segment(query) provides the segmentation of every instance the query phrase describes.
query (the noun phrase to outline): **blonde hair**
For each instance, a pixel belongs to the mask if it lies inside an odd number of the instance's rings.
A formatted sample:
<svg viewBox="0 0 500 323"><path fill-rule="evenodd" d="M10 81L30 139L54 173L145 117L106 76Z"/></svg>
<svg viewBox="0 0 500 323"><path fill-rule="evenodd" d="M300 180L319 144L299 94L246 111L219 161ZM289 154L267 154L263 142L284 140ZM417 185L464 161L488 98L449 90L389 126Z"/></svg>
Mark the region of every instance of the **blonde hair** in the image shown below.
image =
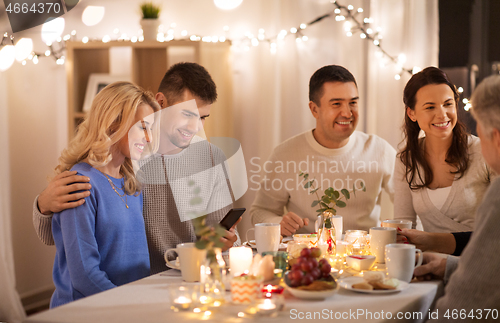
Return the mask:
<svg viewBox="0 0 500 323"><path fill-rule="evenodd" d="M148 104L155 112L161 109L152 94L129 82L115 82L107 86L98 93L92 103L90 113L78 127L76 134L59 158L59 164L55 169L57 174L69 169L83 160L95 167L101 167L107 165L112 159L111 148L126 136L134 121L138 107L142 104ZM130 195L140 192L140 185L134 174L131 158L126 157L120 168L120 173L125 179L124 191Z"/></svg>

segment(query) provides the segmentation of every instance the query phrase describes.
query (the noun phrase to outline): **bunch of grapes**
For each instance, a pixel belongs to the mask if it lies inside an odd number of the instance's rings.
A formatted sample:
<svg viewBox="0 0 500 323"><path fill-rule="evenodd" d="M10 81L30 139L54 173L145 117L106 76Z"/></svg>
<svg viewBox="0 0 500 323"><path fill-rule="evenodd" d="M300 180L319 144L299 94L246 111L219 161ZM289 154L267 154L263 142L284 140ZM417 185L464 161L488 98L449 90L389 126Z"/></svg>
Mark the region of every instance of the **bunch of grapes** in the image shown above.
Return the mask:
<svg viewBox="0 0 500 323"><path fill-rule="evenodd" d="M288 274L288 278L292 287L306 286L311 284L315 280L328 277L331 271L331 266L327 259L316 260L321 256L321 250L318 248L303 248L297 262L292 266L291 270Z"/></svg>

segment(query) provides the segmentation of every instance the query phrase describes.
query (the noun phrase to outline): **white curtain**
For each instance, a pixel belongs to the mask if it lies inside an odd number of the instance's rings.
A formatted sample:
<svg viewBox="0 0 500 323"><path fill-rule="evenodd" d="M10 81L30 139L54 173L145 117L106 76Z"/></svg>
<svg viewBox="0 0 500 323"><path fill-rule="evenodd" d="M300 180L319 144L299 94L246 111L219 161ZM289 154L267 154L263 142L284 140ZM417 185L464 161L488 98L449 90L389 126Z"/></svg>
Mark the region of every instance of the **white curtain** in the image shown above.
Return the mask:
<svg viewBox="0 0 500 323"><path fill-rule="evenodd" d="M6 81L5 73L0 73L0 151L5 152L0 155L0 255L0 322L7 322L11 323L20 322L25 318L25 313L21 304L19 296L15 288L15 283L14 262L12 248L10 212L10 197L9 190L10 186L9 173L9 154L5 153L9 151L8 142L8 127Z"/></svg>
<svg viewBox="0 0 500 323"><path fill-rule="evenodd" d="M361 109L358 130L379 135L395 147L401 139L401 125L403 120L402 95L403 89L410 75L403 74L399 81L393 77L399 72L393 63L383 65L384 60L377 57L375 46L356 33L347 38L343 23L332 16L305 29L303 33L308 37L308 42L296 42L294 36L288 36L278 44L276 54L271 54L269 45L261 43L258 48L252 48L248 51L239 48L236 41L233 61L234 75L235 136L242 143L249 177L249 191L238 203L249 207L254 199L257 186L255 182L262 178L262 173L257 172L267 159L275 146L289 138L315 126L315 121L308 108L308 84L310 76L320 67L330 64L342 65L351 71L358 82ZM438 55L438 0L356 0L350 1L338 0L340 4L363 8L364 12L358 15L361 22L365 16L373 18L372 28L381 27L382 47L393 56L406 53L407 61L405 67L437 65ZM293 1L267 0L261 3L261 16L254 19L255 23L272 21L272 26L266 26L266 34L276 34L283 29L287 30L331 11L335 8L328 0L309 0ZM392 206L388 198L383 196L383 217L392 217ZM239 229L243 234L251 226L249 217L244 217ZM256 24L253 29L261 28Z"/></svg>

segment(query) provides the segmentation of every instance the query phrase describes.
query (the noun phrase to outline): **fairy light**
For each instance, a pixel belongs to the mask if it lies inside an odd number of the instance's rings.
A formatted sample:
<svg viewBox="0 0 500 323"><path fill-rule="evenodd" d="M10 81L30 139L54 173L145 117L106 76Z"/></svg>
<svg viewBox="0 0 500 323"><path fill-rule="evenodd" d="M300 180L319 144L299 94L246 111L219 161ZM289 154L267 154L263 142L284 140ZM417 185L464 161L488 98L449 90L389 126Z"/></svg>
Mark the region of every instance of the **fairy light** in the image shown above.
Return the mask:
<svg viewBox="0 0 500 323"><path fill-rule="evenodd" d="M457 93L463 93L464 89L462 87L458 87L457 91L459 92Z"/></svg>
<svg viewBox="0 0 500 323"><path fill-rule="evenodd" d="M270 50L271 54L276 54L277 50L277 40L283 40L289 35L295 35L295 40L297 44L308 41L308 36L304 35L305 29L309 26L317 23L328 17L334 18L337 21L344 21L343 29L347 37L351 37L358 32L361 39L366 39L379 49L375 51L375 56L381 59L380 65L385 66L390 62L396 64L401 72L394 77L400 80L402 72L407 72L411 74L418 72L416 67L411 70L402 68L406 61L406 57L403 53L396 57L392 56L381 47L382 31L380 27L374 28L368 25L373 23L373 19L368 16L359 21L358 15L364 12L363 8L359 8L355 9L353 5L344 6L340 4L335 0L330 0L330 3L334 5L335 9L307 23L303 22L296 27L292 27L288 30L282 29L278 34L273 37L266 36L264 28L259 28L257 36L254 36L251 32L247 31L244 39L236 40L237 46L245 51L249 51L251 47L256 47L262 42L268 42L270 45ZM45 56L55 56L57 65L63 65L65 60L60 53L65 50L65 42L76 36L76 30L72 30L70 34L64 36L56 39L58 43L62 43L59 50L55 50L52 43L47 43L49 50L45 50ZM163 33L164 25L160 25L156 40L159 42L174 40L174 30L177 26L176 22L172 22L166 34ZM187 38L191 41L199 41L216 43L226 41L227 34L221 37L213 36L200 36L193 34ZM139 29L136 36L129 37L124 33L117 39L120 41L129 41L133 43L144 41L143 30ZM111 41L111 37L104 35L101 40L104 44ZM36 63L43 54L34 53L30 59L36 58ZM183 30L179 33L183 38L188 37L188 30ZM118 36L120 33L119 28L113 28L113 34ZM82 43L88 43L90 39L86 36L81 39ZM229 26L226 25L222 28L225 33L229 32ZM232 45L230 49L234 50L236 46Z"/></svg>

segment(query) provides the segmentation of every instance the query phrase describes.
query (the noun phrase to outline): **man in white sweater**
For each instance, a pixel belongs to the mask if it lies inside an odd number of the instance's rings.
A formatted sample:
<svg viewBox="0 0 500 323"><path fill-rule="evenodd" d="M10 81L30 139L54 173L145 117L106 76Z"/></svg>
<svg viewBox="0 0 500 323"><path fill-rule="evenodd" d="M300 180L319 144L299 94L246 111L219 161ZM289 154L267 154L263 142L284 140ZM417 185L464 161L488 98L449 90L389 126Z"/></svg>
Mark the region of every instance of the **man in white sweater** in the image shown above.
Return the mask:
<svg viewBox="0 0 500 323"><path fill-rule="evenodd" d="M316 121L316 128L290 138L275 148L269 160L263 165L264 175L260 183L260 188L250 211L253 224L265 222L280 223L282 235L291 235L295 233L310 233L315 231L314 223L317 217L316 207L310 207L316 196L310 195L299 175L301 171L309 174L309 178L315 178L320 188L319 194L330 186L339 191L344 188L350 190L353 186L360 187L361 180L366 185L366 192L359 192L348 201L346 207L338 210L338 215L342 215L344 230L359 229L366 230L379 224L382 188L388 193L392 201L394 193L392 179L396 150L385 141L376 135L369 135L355 130L359 119L358 110L359 95L355 78L348 70L340 66L330 65L321 68L312 75L309 85L309 108Z"/></svg>
<svg viewBox="0 0 500 323"><path fill-rule="evenodd" d="M430 279L437 278L444 279L445 285L444 296L437 301L432 321L447 321L451 319L462 322L482 320L491 322L497 321L500 309L500 280L498 274L500 267L500 234L500 196L498 192L500 188L500 179L496 178L492 182L485 194L483 201L476 211L476 221L474 233L460 257L449 256L444 258L434 253L424 253L424 265L417 267L413 274L420 279ZM500 75L495 75L487 78L476 89L472 97L472 112L477 122L477 130L481 143L482 153L486 162L496 173L500 173Z"/></svg>

